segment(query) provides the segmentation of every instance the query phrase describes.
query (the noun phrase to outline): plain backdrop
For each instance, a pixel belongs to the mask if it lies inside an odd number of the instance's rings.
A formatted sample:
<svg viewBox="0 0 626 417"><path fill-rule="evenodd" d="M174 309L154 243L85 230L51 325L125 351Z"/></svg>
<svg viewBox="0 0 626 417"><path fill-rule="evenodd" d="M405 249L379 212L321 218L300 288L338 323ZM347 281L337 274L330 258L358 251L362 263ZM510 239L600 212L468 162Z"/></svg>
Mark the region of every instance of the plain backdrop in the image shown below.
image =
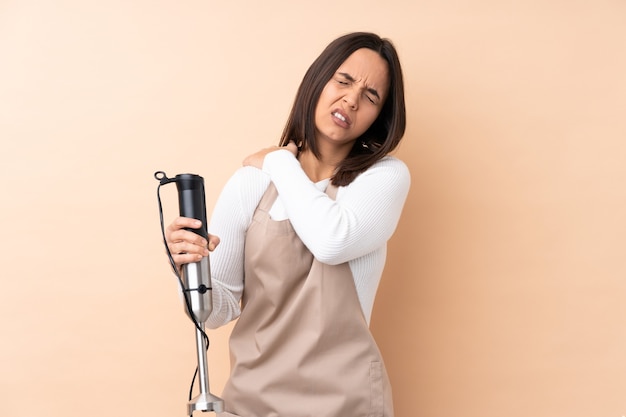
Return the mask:
<svg viewBox="0 0 626 417"><path fill-rule="evenodd" d="M405 70L408 117L407 135L396 154L411 168L412 185L400 224L389 244L388 262L377 297L371 327L385 358L392 382L397 417L618 417L626 415L626 5L622 0L536 0L522 1L468 0L245 2L138 0L0 0L0 263L0 415L61 417L148 416L185 416L188 387L196 364L194 330L183 311L162 247L153 172L196 173L205 177L209 215L221 188L247 154L277 142L302 75L324 46L339 35L356 30L374 31L395 41ZM228 326L210 333L209 367L212 390L219 395L228 373ZM177 213L175 185L162 188L166 223Z"/></svg>

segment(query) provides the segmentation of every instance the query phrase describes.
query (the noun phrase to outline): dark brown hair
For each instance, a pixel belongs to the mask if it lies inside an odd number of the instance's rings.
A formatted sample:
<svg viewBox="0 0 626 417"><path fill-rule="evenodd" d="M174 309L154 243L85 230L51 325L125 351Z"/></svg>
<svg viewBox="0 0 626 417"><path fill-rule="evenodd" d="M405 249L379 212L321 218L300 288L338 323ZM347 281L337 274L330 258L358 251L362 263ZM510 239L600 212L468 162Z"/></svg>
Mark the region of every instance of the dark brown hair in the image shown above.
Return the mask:
<svg viewBox="0 0 626 417"><path fill-rule="evenodd" d="M320 157L315 141L315 110L323 89L342 63L356 50L367 48L376 52L388 63L389 77L389 91L379 115L370 127L356 140L352 149L345 159L341 162L332 178L332 183L337 186L344 186L349 184L360 174L397 147L404 134L406 123L406 116L402 70L396 50L390 40L382 38L375 34L364 32L357 32L341 36L329 44L312 64L305 74L296 95L295 100L281 138L279 145L284 146L292 140L297 143L302 142L303 147L311 150L316 157Z"/></svg>

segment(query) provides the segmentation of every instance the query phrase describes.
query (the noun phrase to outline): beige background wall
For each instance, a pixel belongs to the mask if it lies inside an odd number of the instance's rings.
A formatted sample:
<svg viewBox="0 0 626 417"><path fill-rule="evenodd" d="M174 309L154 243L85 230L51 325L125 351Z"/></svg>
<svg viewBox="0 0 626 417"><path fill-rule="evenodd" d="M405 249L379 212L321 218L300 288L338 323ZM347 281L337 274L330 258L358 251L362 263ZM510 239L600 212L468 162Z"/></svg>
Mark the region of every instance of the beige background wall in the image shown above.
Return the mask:
<svg viewBox="0 0 626 417"><path fill-rule="evenodd" d="M207 203L211 208L222 186L246 154L277 141L298 83L311 61L332 38L351 30L372 30L394 39L406 71L409 129L398 154L412 169L413 186L398 231L390 243L388 264L376 303L372 327L388 363L398 417L590 417L626 416L626 184L626 3L619 0L579 1L558 0L506 2L492 0L256 2L172 1L82 1L0 0L0 234L1 286L0 299L0 416L184 416L188 386L195 366L193 328L183 312L164 257L159 232L154 171L199 173L207 180ZM219 394L227 374L227 328L211 333L210 365L212 389ZM167 220L175 216L175 187L163 189Z"/></svg>

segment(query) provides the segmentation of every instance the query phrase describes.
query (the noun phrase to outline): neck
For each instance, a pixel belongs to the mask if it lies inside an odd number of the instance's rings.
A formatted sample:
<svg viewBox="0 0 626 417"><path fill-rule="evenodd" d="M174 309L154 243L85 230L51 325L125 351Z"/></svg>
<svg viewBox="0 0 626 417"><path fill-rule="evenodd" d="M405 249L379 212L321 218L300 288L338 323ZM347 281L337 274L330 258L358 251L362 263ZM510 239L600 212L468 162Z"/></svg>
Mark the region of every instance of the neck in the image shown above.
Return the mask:
<svg viewBox="0 0 626 417"><path fill-rule="evenodd" d="M305 150L300 153L299 158L302 168L312 182L317 182L329 178L332 176L336 168L337 164L322 160L316 158L313 153L307 150Z"/></svg>
<svg viewBox="0 0 626 417"><path fill-rule="evenodd" d="M349 152L352 144L340 148L332 147L332 149L328 149L320 141L318 143L320 154L320 159L316 158L313 153L306 149L301 152L298 158L304 171L313 182L317 182L331 177L340 163L345 159Z"/></svg>
<svg viewBox="0 0 626 417"><path fill-rule="evenodd" d="M323 140L317 140L317 148L320 154L320 158L316 158L310 150L304 149L298 156L302 168L312 182L317 182L332 177L340 163L347 157L354 142L350 142L341 144L333 143L329 143Z"/></svg>

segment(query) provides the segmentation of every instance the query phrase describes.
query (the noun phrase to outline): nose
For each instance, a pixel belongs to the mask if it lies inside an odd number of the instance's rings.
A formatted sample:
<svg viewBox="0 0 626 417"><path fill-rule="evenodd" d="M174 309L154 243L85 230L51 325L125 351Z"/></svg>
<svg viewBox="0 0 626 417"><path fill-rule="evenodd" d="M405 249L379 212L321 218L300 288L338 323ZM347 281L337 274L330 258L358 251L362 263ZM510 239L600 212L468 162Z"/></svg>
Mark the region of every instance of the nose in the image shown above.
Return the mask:
<svg viewBox="0 0 626 417"><path fill-rule="evenodd" d="M349 107L353 110L359 109L358 108L358 91L355 91L355 89L351 89L350 91L346 92L343 99Z"/></svg>

